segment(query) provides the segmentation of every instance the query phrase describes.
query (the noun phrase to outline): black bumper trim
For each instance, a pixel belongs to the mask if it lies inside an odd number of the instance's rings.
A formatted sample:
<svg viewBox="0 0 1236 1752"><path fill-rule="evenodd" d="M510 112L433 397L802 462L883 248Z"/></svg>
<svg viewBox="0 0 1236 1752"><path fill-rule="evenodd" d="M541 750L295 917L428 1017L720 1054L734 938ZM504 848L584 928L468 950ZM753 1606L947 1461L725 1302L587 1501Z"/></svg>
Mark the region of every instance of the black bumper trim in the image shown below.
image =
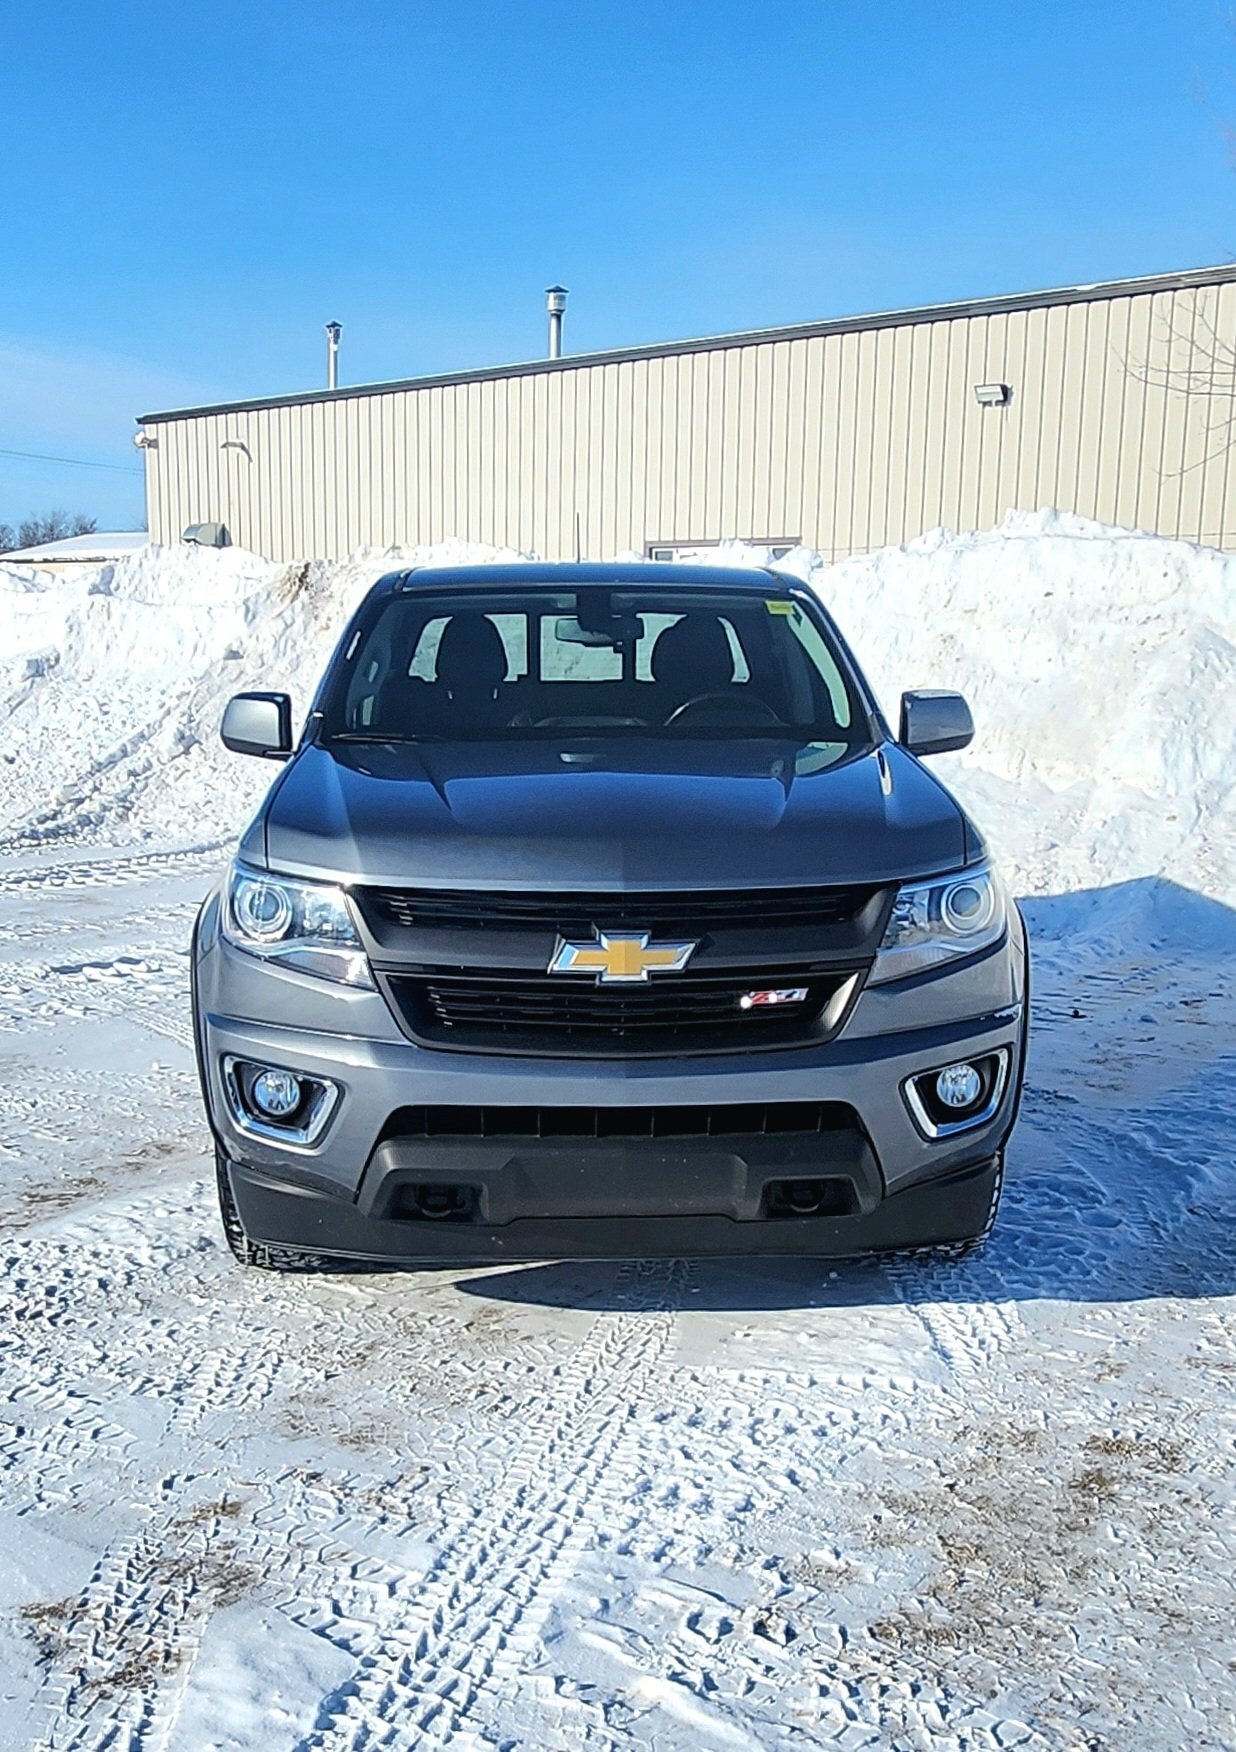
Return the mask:
<svg viewBox="0 0 1236 1752"><path fill-rule="evenodd" d="M862 1200L853 1214L738 1218L709 1212L515 1216L503 1223L412 1220L372 1214L356 1202L258 1174L236 1163L230 1165L231 1184L245 1232L253 1240L362 1263L471 1266L569 1258L619 1259L649 1257L849 1257L891 1249L967 1240L984 1232L998 1176L994 1159L886 1197Z"/></svg>

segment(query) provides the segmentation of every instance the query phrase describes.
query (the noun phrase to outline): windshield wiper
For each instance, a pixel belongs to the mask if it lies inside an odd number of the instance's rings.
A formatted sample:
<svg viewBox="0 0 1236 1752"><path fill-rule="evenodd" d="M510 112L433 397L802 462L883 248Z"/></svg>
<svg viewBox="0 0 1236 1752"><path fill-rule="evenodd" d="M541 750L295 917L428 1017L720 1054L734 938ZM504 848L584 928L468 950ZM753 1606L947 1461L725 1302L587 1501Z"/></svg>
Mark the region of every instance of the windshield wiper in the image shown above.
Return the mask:
<svg viewBox="0 0 1236 1752"><path fill-rule="evenodd" d="M339 743L381 745L385 744L406 745L427 741L443 741L443 737L433 734L402 735L363 731L343 731L328 735L323 740L328 743Z"/></svg>

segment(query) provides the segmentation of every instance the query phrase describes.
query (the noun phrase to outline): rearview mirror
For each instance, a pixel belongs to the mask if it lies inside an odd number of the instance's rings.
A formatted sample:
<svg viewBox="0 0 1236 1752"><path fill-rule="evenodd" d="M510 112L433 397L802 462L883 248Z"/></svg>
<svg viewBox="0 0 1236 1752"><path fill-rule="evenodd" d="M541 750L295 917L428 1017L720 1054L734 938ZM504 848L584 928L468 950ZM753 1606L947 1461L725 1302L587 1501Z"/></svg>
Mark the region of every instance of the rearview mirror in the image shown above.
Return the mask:
<svg viewBox="0 0 1236 1752"><path fill-rule="evenodd" d="M285 693L239 693L228 702L221 725L221 740L230 751L267 759L286 760L293 747L290 697Z"/></svg>
<svg viewBox="0 0 1236 1752"><path fill-rule="evenodd" d="M622 645L637 641L642 633L642 619L634 614L614 614L599 627L584 625L578 617L560 617L555 620L554 632L556 641L592 648L613 650Z"/></svg>
<svg viewBox="0 0 1236 1752"><path fill-rule="evenodd" d="M913 755L928 755L958 750L970 745L974 734L973 718L963 695L952 691L922 689L902 693L899 741Z"/></svg>

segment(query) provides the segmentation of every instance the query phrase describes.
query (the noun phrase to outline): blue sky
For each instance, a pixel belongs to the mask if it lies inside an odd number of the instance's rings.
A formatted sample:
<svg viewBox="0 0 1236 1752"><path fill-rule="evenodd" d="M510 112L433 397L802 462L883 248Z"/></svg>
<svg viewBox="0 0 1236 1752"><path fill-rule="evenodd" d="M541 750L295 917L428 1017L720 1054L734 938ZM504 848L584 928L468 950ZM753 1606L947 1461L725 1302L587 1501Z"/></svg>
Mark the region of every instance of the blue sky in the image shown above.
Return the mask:
<svg viewBox="0 0 1236 1752"><path fill-rule="evenodd" d="M98 471L0 457L0 523L55 505L96 513L102 526L134 526L143 513L132 417L157 408L319 386L323 372L323 322L343 321L342 381L364 381L529 358L544 351L543 287L558 279L571 288L565 345L575 351L1211 263L1236 256L1236 23L1221 0L766 0L433 0L212 0L211 5L53 0L6 15L0 336L0 448L112 464Z"/></svg>

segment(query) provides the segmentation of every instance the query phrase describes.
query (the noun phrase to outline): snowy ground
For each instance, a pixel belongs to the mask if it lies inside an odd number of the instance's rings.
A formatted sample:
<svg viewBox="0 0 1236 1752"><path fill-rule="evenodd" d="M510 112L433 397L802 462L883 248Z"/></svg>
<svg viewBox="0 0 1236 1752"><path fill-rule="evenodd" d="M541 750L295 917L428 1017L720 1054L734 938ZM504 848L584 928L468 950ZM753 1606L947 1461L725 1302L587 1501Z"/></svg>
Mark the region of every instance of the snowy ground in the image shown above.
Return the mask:
<svg viewBox="0 0 1236 1752"><path fill-rule="evenodd" d="M1153 542L1128 591L1138 602L1179 564L1186 596L1148 610L1162 638L1101 602L1079 643L1109 652L1137 641L1126 673L1079 663L1078 697L1109 688L1120 734L1091 720L1073 771L1060 771L1059 697L1041 728L990 737L986 764L953 773L998 833L1028 904L1037 950L1033 1061L999 1229L985 1256L959 1265L561 1265L403 1276L282 1279L239 1270L220 1244L195 1092L185 990L187 923L220 863L236 770L191 732L231 686L310 672L331 629L303 580L271 611L253 606L272 569L234 557L197 599L155 562L89 587L16 581L0 638L0 700L21 737L0 755L0 1748L117 1752L361 1752L361 1748L892 1748L926 1752L1175 1752L1236 1746L1236 1169L1236 952L1230 794L1202 745L1224 735L1228 705L1205 690L1231 660L1232 562ZM1016 532L986 560L1043 597L1084 541L1114 579L1141 538ZM1023 714L1037 659L1016 631L979 686L984 713ZM874 672L898 654L871 648L878 613L840 567L823 582ZM952 563L924 547L918 588L943 571L957 629L976 545L957 544ZM913 549L869 567L890 594L915 566ZM326 581L341 604L374 565ZM894 685L958 680L929 662Z"/></svg>

